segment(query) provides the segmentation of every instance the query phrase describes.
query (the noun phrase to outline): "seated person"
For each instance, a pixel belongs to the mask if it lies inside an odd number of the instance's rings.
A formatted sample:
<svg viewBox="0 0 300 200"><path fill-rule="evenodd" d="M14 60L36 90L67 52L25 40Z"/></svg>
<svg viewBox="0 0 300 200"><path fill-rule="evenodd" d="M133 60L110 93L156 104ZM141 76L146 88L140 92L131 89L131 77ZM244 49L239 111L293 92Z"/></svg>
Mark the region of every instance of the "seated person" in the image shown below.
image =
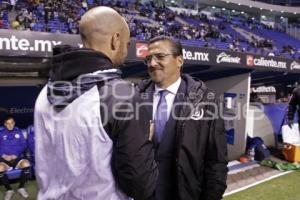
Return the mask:
<svg viewBox="0 0 300 200"><path fill-rule="evenodd" d="M21 130L15 127L15 122L13 117L9 116L4 120L4 124L5 128L1 131L0 138L0 181L6 189L4 200L10 200L15 192L10 185L6 172L14 168L18 169L22 169L22 173L20 179L19 189L17 190L24 198L28 198L28 194L24 187L25 183L30 175L30 162L27 160L22 158L22 155L26 149L26 141L23 134Z"/></svg>

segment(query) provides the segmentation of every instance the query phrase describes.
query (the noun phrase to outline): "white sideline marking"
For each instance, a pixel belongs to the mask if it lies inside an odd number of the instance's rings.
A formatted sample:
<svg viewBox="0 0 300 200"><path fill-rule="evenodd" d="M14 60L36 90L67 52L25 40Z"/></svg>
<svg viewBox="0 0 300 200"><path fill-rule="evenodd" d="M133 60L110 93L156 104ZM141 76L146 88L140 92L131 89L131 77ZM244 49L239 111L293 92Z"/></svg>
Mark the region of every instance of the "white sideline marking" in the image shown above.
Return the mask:
<svg viewBox="0 0 300 200"><path fill-rule="evenodd" d="M284 175L289 174L287 173L295 172L293 171L288 171L286 172L285 172L269 177L265 179L251 184L237 189L224 194L223 197L228 196L232 194L236 193L249 188L255 186L259 184L270 180L281 176Z"/></svg>
<svg viewBox="0 0 300 200"><path fill-rule="evenodd" d="M237 169L231 170L228 172L228 175L236 174L242 172L246 171L247 170L255 168L260 166L260 165L256 163L257 164L248 165L250 166L242 167Z"/></svg>

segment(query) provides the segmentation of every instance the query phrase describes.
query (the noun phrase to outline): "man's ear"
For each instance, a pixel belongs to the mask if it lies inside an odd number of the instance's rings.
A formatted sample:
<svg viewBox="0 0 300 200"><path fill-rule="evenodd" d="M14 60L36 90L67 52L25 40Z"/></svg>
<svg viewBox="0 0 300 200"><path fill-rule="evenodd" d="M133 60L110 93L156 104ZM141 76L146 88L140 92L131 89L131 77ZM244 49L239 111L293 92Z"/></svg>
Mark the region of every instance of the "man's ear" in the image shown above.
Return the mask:
<svg viewBox="0 0 300 200"><path fill-rule="evenodd" d="M119 37L121 37L120 33L117 32L113 34L111 42L111 49L114 50L119 49L120 45L121 38Z"/></svg>
<svg viewBox="0 0 300 200"><path fill-rule="evenodd" d="M181 56L177 56L177 62L179 67L182 67L184 63L184 61L183 56L179 55Z"/></svg>

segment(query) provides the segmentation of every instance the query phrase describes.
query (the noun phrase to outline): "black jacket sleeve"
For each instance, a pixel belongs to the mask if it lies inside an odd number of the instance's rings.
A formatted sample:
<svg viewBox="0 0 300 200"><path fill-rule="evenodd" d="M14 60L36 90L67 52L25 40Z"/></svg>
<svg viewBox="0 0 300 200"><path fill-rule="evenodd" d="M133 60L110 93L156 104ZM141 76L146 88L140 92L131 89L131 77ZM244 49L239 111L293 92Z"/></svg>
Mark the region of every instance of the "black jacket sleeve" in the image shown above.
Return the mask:
<svg viewBox="0 0 300 200"><path fill-rule="evenodd" d="M297 105L299 105L300 103L299 95L300 91L300 88L297 88L293 90L292 96L289 103L288 107L288 111L287 116L289 121L293 121L295 113L297 109Z"/></svg>
<svg viewBox="0 0 300 200"><path fill-rule="evenodd" d="M227 153L227 144L225 131L224 120L218 115L215 120L209 122L210 129L208 138L208 142L206 152L204 170L204 185L202 188L204 200L221 200L227 186L226 187L227 174L228 170L227 166L228 162ZM219 103L216 104L219 105Z"/></svg>
<svg viewBox="0 0 300 200"><path fill-rule="evenodd" d="M154 147L152 142L150 142L146 136L149 131L149 124L144 124L139 118L147 114L142 107L138 108L139 100L138 95L133 95L132 91L126 91L133 88L126 84L117 87L114 95L107 95L111 98L106 99L108 106L109 118L105 128L114 142L112 161L113 170L116 181L121 189L129 196L137 200L146 200L154 198L154 192L158 175L157 165L154 160ZM126 94L129 98L116 98L116 96L122 96L121 93Z"/></svg>

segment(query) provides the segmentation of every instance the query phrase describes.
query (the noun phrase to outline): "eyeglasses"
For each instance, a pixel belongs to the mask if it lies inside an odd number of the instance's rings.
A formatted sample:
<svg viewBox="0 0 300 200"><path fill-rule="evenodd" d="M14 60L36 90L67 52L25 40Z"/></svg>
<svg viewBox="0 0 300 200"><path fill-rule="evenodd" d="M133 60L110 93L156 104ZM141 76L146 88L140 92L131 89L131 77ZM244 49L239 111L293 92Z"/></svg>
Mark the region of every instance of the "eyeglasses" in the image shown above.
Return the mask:
<svg viewBox="0 0 300 200"><path fill-rule="evenodd" d="M157 53L155 54L149 55L145 57L144 62L146 65L150 65L150 64L153 58L156 62L159 62L163 60L166 56L173 55L173 54Z"/></svg>

